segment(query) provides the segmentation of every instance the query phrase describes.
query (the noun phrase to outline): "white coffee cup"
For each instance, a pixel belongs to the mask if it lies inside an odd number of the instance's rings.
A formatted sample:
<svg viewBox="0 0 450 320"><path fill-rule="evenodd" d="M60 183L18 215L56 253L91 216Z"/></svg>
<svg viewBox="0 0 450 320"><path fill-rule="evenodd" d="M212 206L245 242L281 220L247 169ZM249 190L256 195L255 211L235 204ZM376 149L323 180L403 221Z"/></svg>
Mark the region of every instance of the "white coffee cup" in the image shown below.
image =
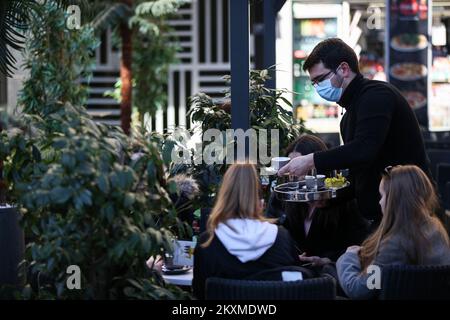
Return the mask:
<svg viewBox="0 0 450 320"><path fill-rule="evenodd" d="M275 157L271 159L271 167L276 170L278 170L280 169L287 164L288 164L291 159L288 157Z"/></svg>
<svg viewBox="0 0 450 320"><path fill-rule="evenodd" d="M306 175L305 178L305 184L308 190L315 190L323 188L325 186L325 182L326 176L324 175L320 175L314 176L310 175Z"/></svg>
<svg viewBox="0 0 450 320"><path fill-rule="evenodd" d="M306 187L308 190L312 190L316 189L317 183L316 177L315 176L307 175L305 177L305 183Z"/></svg>

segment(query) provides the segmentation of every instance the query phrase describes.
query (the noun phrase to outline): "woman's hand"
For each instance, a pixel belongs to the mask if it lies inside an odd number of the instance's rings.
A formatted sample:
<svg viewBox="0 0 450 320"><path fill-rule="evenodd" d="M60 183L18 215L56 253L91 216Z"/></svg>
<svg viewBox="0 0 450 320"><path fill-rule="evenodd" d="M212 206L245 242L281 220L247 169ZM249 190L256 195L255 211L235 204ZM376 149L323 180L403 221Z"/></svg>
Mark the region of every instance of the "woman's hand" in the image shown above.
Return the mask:
<svg viewBox="0 0 450 320"><path fill-rule="evenodd" d="M358 254L361 248L360 246L354 245L355 246L351 246L347 248L346 252L348 252Z"/></svg>
<svg viewBox="0 0 450 320"><path fill-rule="evenodd" d="M324 265L333 262L328 258L323 258L316 256L306 256L306 253L303 253L303 254L299 256L300 261L311 263L312 266L322 266Z"/></svg>
<svg viewBox="0 0 450 320"><path fill-rule="evenodd" d="M150 270L154 270L161 273L162 271L163 260L161 256L157 254L156 258L152 256L146 261L147 266Z"/></svg>

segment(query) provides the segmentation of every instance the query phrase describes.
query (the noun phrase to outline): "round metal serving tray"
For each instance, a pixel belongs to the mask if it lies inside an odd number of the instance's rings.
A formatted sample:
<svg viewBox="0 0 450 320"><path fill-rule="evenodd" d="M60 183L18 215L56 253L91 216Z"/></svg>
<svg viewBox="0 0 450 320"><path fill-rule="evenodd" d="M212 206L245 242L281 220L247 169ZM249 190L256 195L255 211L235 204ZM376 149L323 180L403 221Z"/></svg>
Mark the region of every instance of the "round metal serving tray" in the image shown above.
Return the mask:
<svg viewBox="0 0 450 320"><path fill-rule="evenodd" d="M290 182L281 184L274 187L273 191L275 192L277 199L282 201L293 202L305 202L325 200L331 199L339 197L340 193L351 185L347 180L343 187L337 188L323 188L316 190L310 190L306 189L305 181L304 181Z"/></svg>

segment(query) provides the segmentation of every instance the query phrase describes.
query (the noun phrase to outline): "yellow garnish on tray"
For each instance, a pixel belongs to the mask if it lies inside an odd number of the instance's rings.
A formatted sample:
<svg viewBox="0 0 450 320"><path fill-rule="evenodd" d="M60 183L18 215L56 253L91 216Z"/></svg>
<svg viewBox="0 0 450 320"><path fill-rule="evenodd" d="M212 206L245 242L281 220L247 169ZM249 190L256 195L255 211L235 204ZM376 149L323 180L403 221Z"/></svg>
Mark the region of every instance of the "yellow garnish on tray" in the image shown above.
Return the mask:
<svg viewBox="0 0 450 320"><path fill-rule="evenodd" d="M338 188L343 187L346 183L346 178L344 177L340 174L338 174L337 177L327 178L325 180L325 186L328 188Z"/></svg>

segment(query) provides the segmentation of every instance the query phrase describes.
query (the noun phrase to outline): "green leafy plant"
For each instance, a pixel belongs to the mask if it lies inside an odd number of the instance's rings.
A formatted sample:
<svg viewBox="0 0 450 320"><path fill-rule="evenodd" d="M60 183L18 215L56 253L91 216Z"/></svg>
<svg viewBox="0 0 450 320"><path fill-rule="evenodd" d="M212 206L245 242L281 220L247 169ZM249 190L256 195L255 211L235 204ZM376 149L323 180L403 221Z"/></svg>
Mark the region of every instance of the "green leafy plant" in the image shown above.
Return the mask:
<svg viewBox="0 0 450 320"><path fill-rule="evenodd" d="M71 30L66 27L66 20L68 16L64 9L58 4L62 1L46 1L40 5L34 3L27 14L27 27L31 35L27 38L25 54L25 66L30 72L30 81L25 81L18 100L18 112L43 118L64 108L65 103L76 105L84 105L87 99L88 91L86 87L76 83L82 78L90 78L94 64L93 53L98 44L92 29L89 25L84 26L79 30ZM0 203L8 200L11 204L16 202L9 190L8 172L4 172L1 159L0 160ZM53 135L55 130L59 130L62 123L56 119L52 121L46 121L48 135ZM19 169L23 159L15 159ZM18 146L22 147L26 143L22 141ZM16 157L13 152L10 157Z"/></svg>
<svg viewBox="0 0 450 320"><path fill-rule="evenodd" d="M45 7L49 2L62 8L66 8L71 5L78 5L83 13L83 20L91 21L96 17L98 13L105 9L111 2L110 0L98 0L94 1L82 0L2 0L0 3L0 72L7 76L11 76L17 66L15 58L10 48L20 51L24 49L25 42L27 33L30 27L30 23L37 17L45 13Z"/></svg>
<svg viewBox="0 0 450 320"><path fill-rule="evenodd" d="M28 12L37 10L37 6L34 0L4 0L0 2L0 72L5 75L11 76L15 68L16 60L11 52L11 48L17 50L22 50L25 39L25 32L28 28L29 17Z"/></svg>
<svg viewBox="0 0 450 320"><path fill-rule="evenodd" d="M172 250L172 237L191 232L178 219L169 194L176 187L166 181L162 161L156 141L136 131L130 138L118 128L95 123L81 104L85 102L84 89L75 79L80 76L89 77L92 60L88 52L80 52L94 46L95 42L91 28L86 26L74 33L59 29L63 25L65 17L63 10L50 1L44 19L55 26L31 26L33 33L43 29L43 34L33 38L29 44L27 66L30 70L30 78L25 81L20 100L22 112L18 118L1 115L0 124L3 129L0 133L0 161L4 166L2 171L7 182L9 199L18 206L22 215L22 224L27 239L26 258L21 267L28 283L18 297L28 299L105 299L128 298L161 299L188 298L187 294L172 286L167 286L159 275L149 270L145 262L148 257ZM78 265L81 271L81 290L69 290L66 285L67 269L71 265ZM60 44L49 43L48 38L55 39L49 30L63 32ZM63 72L70 81L61 78L58 72Z"/></svg>
<svg viewBox="0 0 450 320"><path fill-rule="evenodd" d="M282 96L287 91L278 89L269 89L264 86L266 81L269 77L267 70L251 70L250 75L250 123L252 129L279 129L279 137L280 153L297 137L304 133L311 133L302 122L296 123L292 113L292 104ZM200 129L202 133L209 129L217 129L223 132L227 129L231 129L231 107L230 100L230 89L224 92L223 103L216 103L211 97L201 92L190 98L191 106L188 115L197 126L192 132ZM196 164L194 150L189 150L186 145L178 142L172 142L168 136L168 149L176 147L190 154L191 165L179 164L171 165L171 175L183 172L193 175L198 181L203 193L198 207L211 206L218 186L227 167L224 163L211 165L203 162ZM228 82L233 80L229 77L225 77ZM270 141L270 131L267 139ZM267 153L271 154L270 147Z"/></svg>
<svg viewBox="0 0 450 320"><path fill-rule="evenodd" d="M184 227L178 220L167 190L174 187L167 185L164 175L163 163L155 143L137 133L130 139L121 130L97 124L80 108L67 105L49 116L49 120L30 116L18 126L8 128L8 134L2 134L0 155L5 161L5 168L10 175L11 187L21 208L25 233L30 239L26 249L27 259L23 266L28 272L28 284L23 293L25 298L66 298L105 299L130 298L178 298L187 296L173 287L167 288L158 276L149 272L145 263L147 257L172 250L171 241L174 235L185 233ZM78 265L82 273L82 290L68 290L66 285L67 275L66 270L69 265ZM52 136L45 135L46 121L62 121L61 131ZM135 148L139 149L140 158L133 158Z"/></svg>
<svg viewBox="0 0 450 320"><path fill-rule="evenodd" d="M30 69L30 77L34 81L25 81L18 103L25 113L34 114L44 117L56 111L67 103L75 105L85 105L88 95L87 86L73 85L82 78L90 79L94 65L93 53L98 45L98 41L95 37L93 29L87 25L78 30L71 30L66 27L67 14L55 1L47 1L37 13L32 14L29 27L32 36L27 39L25 68Z"/></svg>
<svg viewBox="0 0 450 320"><path fill-rule="evenodd" d="M157 33L152 29L144 29L140 28L133 42L134 53L133 58L134 78L136 85L134 93L134 103L139 114L140 123L144 124L144 115L147 114L151 116L155 115L157 110L165 107L167 103L167 84L169 72L169 66L177 61L175 56L178 49L177 45L170 42L169 33L169 29L162 18L158 18L158 23L159 27Z"/></svg>
<svg viewBox="0 0 450 320"><path fill-rule="evenodd" d="M167 88L168 74L170 65L177 61L176 54L179 49L174 38L169 36L171 29L167 23L167 19L171 16L175 15L178 8L187 1L184 0L161 0L157 1L146 1L138 3L135 8L133 13L129 19L129 24L133 29L132 52L132 68L133 72L132 79L133 86L132 93L132 98L133 112L137 111L137 117L141 126L145 126L144 119L146 114L150 116L154 116L157 110L166 106L167 100ZM122 86L121 80L118 80L115 86L116 88L115 92L121 92ZM106 95L113 97L120 102L122 97L107 91ZM121 46L120 40L116 45Z"/></svg>
<svg viewBox="0 0 450 320"><path fill-rule="evenodd" d="M310 132L304 125L302 121L297 123L294 118L292 112L292 104L282 96L286 93L286 90L276 89L269 89L264 86L265 82L269 77L267 70L251 70L249 75L250 79L250 103L249 107L250 115L250 124L253 129L278 129L280 140L280 153L284 150L290 142L303 133ZM203 93L199 93L191 98L191 108L188 114L194 122L200 123L202 132L212 128L223 130L231 128L231 104L218 104L214 102L212 98ZM230 101L230 91L228 88L224 94L224 101ZM230 83L232 78L228 76L224 78Z"/></svg>
<svg viewBox="0 0 450 320"><path fill-rule="evenodd" d="M109 4L96 18L92 20L92 24L97 31L101 31L109 27L113 29L116 38L121 38L117 45L121 48L120 87L121 123L124 132L129 133L132 110L132 106L136 106L139 112L142 124L144 113L148 112L152 113L165 101L164 86L167 80L167 71L169 64L175 61L175 47L170 45L164 32L168 27L164 21L167 16L174 13L186 0L161 0L143 1L122 0L120 1L101 1ZM137 90L133 90L132 85L135 81Z"/></svg>

